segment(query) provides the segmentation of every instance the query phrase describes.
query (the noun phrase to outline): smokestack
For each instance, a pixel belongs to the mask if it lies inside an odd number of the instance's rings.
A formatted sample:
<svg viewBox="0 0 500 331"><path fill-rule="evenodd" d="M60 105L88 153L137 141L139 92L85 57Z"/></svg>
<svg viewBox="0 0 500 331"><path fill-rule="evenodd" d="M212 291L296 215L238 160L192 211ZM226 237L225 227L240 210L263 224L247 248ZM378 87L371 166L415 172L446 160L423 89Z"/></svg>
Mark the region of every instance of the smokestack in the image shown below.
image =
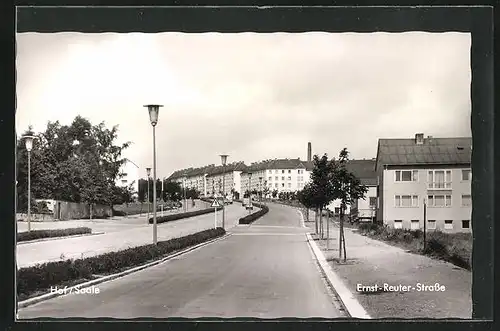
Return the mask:
<svg viewBox="0 0 500 331"><path fill-rule="evenodd" d="M311 142L308 142L307 158L307 161L310 162L311 162L312 158L312 151Z"/></svg>

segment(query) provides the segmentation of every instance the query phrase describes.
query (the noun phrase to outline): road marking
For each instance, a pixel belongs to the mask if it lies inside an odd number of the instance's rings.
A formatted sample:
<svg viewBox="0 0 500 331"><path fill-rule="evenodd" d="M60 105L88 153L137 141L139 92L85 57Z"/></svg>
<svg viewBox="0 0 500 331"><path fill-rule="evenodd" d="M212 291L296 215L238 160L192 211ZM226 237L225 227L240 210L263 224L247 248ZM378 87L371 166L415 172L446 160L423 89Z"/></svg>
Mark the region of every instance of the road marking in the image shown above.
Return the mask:
<svg viewBox="0 0 500 331"><path fill-rule="evenodd" d="M307 233L307 240L315 255L329 282L335 290L339 296L340 300L348 313L352 318L367 319L372 319L350 291L336 274L326 260L326 258L312 238L310 234L311 233Z"/></svg>
<svg viewBox="0 0 500 331"><path fill-rule="evenodd" d="M299 229L300 227L285 226L281 226L265 225L251 225L251 228L275 228L292 229Z"/></svg>

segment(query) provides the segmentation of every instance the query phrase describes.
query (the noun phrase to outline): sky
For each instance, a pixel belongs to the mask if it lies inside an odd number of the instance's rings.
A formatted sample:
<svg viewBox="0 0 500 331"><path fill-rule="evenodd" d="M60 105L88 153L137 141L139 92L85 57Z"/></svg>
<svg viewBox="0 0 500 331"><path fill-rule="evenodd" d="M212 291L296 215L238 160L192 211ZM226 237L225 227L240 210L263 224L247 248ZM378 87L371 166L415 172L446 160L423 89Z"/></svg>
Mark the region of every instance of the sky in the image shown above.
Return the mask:
<svg viewBox="0 0 500 331"><path fill-rule="evenodd" d="M158 177L169 176L174 170L220 163L219 154L229 154L228 162L241 161L248 163L274 158L307 158L307 143L311 141L313 154L335 156L346 146L352 159L375 158L378 138L411 138L418 132L437 137L471 137L470 64L471 35L467 33L328 33L320 32L298 33L161 33L155 34L133 33L121 34L115 33L87 34L69 33L17 33L17 95L16 130L19 135L31 124L36 132L44 131L48 121L69 125L78 114L96 124L104 121L107 127L118 125L118 144L130 140L133 144L122 154L144 169L153 163L152 130L147 110L143 105L155 103L163 105L156 128L157 170Z"/></svg>

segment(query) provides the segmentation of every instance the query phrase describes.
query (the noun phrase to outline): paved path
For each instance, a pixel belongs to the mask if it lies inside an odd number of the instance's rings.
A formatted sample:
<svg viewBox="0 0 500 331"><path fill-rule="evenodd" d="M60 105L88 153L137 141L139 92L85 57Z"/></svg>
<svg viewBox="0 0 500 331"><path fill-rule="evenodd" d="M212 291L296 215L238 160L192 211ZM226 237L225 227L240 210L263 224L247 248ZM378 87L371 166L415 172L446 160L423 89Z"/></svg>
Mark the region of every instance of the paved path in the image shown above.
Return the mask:
<svg viewBox="0 0 500 331"><path fill-rule="evenodd" d="M330 249L326 250L326 240L320 240L316 241L334 270L341 278L370 316L374 318L394 317L401 318L472 318L472 301L471 297L472 279L472 273L449 263L424 256L410 253L405 250L356 233L353 229L345 228L345 236L348 260L346 264L338 264L338 227L332 222L330 229ZM385 283L393 286L404 285L409 285L416 288L408 292L399 291L374 294L363 294L357 291L358 284L368 286L377 285L381 286ZM433 285L437 283L446 287L444 292L417 291L419 283L426 285ZM310 213L310 222L305 223L314 233L314 213ZM326 237L326 220L324 230Z"/></svg>
<svg viewBox="0 0 500 331"><path fill-rule="evenodd" d="M39 263L64 259L87 257L147 244L152 243L152 225L146 224L146 217L142 219L130 219L110 221L106 220L99 220L94 224L95 228L111 230L101 235L72 238L17 245L17 263L19 268L25 267ZM161 241L184 236L214 227L215 216L213 212L203 215L179 220L158 225L158 240ZM233 227L238 223L239 218L247 214L246 210L239 204L227 205L226 212L226 229ZM222 212L217 211L219 226L221 226ZM131 223L127 225L123 225L127 222ZM121 225L116 225L117 221Z"/></svg>
<svg viewBox="0 0 500 331"><path fill-rule="evenodd" d="M317 317L335 318L342 315L322 277L306 240L306 229L300 226L299 215L296 210L279 206L271 206L269 213L253 225L244 225L233 227L230 237L155 266L106 283L98 284L100 294L69 294L19 310L19 318L52 317L81 317L92 318L103 317L124 318L147 317L221 317L225 318L238 317L276 318L285 317L296 317L300 318Z"/></svg>
<svg viewBox="0 0 500 331"><path fill-rule="evenodd" d="M125 217L116 216L111 219L95 219L91 220L87 219L61 221L35 222L31 222L31 230L54 229L61 229L81 227L90 227L94 233L101 232L114 232L121 231L138 227L144 227L147 223L147 212L145 212L140 215L132 215ZM195 208L188 204L188 211L203 209L209 207L209 204L200 200L196 200ZM28 230L28 222L22 221L17 223L17 232L23 232ZM180 213L184 212L182 208L163 212L164 215ZM158 211L157 216L158 217L162 215L161 211ZM149 217L153 217L151 213Z"/></svg>

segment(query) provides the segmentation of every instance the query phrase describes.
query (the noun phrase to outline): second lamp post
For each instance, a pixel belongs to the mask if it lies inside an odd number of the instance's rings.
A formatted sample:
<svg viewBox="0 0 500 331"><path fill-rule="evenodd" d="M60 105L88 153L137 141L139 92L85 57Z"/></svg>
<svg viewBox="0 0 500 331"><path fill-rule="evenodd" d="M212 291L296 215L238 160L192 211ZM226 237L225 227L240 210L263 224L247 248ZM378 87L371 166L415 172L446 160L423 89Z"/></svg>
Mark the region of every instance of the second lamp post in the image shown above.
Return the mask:
<svg viewBox="0 0 500 331"><path fill-rule="evenodd" d="M158 117L159 109L163 105L145 105L148 109L151 124L153 128L153 244L157 244L157 227L156 198L156 155L155 132L155 128L158 121Z"/></svg>
<svg viewBox="0 0 500 331"><path fill-rule="evenodd" d="M225 186L225 168L227 160L228 155L223 154L221 155L220 155L223 168L222 181L222 190L223 200L222 219L222 228L226 229L225 228L225 203L226 199Z"/></svg>

